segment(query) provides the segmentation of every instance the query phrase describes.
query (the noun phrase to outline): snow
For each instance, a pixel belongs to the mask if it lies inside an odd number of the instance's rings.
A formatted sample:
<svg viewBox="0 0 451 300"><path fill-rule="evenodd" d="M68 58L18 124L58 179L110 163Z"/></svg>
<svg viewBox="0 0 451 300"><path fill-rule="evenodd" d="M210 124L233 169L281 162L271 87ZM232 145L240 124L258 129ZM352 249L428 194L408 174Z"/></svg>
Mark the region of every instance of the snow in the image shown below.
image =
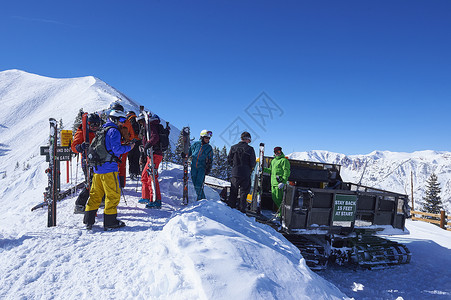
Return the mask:
<svg viewBox="0 0 451 300"><path fill-rule="evenodd" d="M140 188L138 182L128 180L118 208L119 218L128 225L120 230L104 232L102 227L103 215L100 209L93 232L86 231L82 223L83 216L72 214L77 193L57 203L57 227L47 228L47 212L45 208L30 212L31 207L41 202L47 179L44 171L48 164L43 156L39 156L39 146L46 145L49 132L48 117L63 118L65 129L70 129L80 106L90 111L105 109L118 94L130 108L137 107L135 103L106 84L92 77L72 79L51 79L15 70L0 72L0 101L5 107L0 113L0 160L0 214L0 299L349 299L451 299L451 233L428 223L407 221L410 234L390 237L406 244L412 253L412 263L379 270L355 270L334 266L324 271L314 272L308 268L298 250L279 233L270 227L259 223L222 203L215 189L206 186L206 199L181 206L183 170L181 166L170 164L160 166L160 182L163 206L161 210L150 210L139 204ZM73 159L71 171L71 184L65 181L65 163L62 164L62 190L82 180L82 172ZM189 192L193 200L194 188L190 182Z"/></svg>

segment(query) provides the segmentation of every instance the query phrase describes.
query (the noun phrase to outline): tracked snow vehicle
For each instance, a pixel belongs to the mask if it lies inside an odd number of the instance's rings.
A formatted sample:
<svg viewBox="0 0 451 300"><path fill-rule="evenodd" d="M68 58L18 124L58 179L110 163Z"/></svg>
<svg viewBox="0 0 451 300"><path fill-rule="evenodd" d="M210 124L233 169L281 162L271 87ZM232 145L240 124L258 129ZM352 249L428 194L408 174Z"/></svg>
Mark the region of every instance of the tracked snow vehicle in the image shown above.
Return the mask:
<svg viewBox="0 0 451 300"><path fill-rule="evenodd" d="M258 221L268 223L281 232L291 242L299 248L308 266L313 269L325 269L328 262L372 268L389 265L410 263L411 254L406 246L386 238L387 235L402 234L409 234L405 227L405 220L408 215L408 199L407 195L391 192L342 181L340 174L341 165L289 159L291 167L291 174L289 178L289 185L285 185L283 201L280 208L277 212L271 196L270 179L269 174L259 173L257 167L254 176L253 186L248 199L249 206L248 215L255 216ZM262 163L264 167L269 166L272 157L264 157ZM276 217L279 212L281 217Z"/></svg>

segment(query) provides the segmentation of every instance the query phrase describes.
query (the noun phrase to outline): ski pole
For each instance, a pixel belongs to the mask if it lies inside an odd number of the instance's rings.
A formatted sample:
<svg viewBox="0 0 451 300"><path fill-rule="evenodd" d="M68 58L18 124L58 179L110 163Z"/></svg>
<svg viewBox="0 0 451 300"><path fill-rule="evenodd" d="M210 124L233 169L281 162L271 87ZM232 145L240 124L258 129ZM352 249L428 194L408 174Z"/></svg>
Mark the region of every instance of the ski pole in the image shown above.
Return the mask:
<svg viewBox="0 0 451 300"><path fill-rule="evenodd" d="M125 194L122 188L121 189L121 193L123 197L125 204L128 206L125 196Z"/></svg>

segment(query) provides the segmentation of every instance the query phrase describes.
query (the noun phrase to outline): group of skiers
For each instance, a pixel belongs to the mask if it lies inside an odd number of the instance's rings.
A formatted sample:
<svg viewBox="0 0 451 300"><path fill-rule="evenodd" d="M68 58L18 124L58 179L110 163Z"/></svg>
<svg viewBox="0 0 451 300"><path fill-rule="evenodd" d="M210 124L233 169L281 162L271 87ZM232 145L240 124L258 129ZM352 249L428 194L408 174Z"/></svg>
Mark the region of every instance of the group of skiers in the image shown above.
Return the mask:
<svg viewBox="0 0 451 300"><path fill-rule="evenodd" d="M142 197L138 202L146 205L146 208L162 208L161 195L158 179L158 168L163 158L164 147L160 144L161 130L160 118L156 115L143 111L137 116L132 110L126 114L122 105L116 102L110 106L107 120L104 125L99 115L94 113L87 115L86 126L80 125L75 134L71 147L73 152L82 154L82 166L86 181L86 188L82 190L77 199L75 205L74 213L84 213L83 221L87 229L92 229L99 208L104 200L104 230L110 230L125 226L124 222L117 219L117 207L119 203L122 190L126 184L126 161L128 157L130 179L137 180L141 175L142 189ZM251 185L251 174L256 164L256 157L253 147L249 145L252 136L247 132L243 132L239 143L231 147L228 157L228 162L232 167L231 189L228 204L233 208L238 208L241 212L245 212L247 205L247 198ZM205 198L204 189L205 176L211 172L213 161L213 149L209 143L213 132L202 129L199 140L190 146L188 156L192 156L191 169L191 177L198 200ZM263 170L271 175L272 194L274 202L278 209L282 199L282 189L290 174L290 166L280 147L275 147L274 152L275 156L269 168ZM106 150L106 157L94 166L92 162L96 156L90 152L94 142L101 143ZM181 153L183 159L188 154ZM168 135L170 130L166 125ZM103 140L99 137L103 133Z"/></svg>

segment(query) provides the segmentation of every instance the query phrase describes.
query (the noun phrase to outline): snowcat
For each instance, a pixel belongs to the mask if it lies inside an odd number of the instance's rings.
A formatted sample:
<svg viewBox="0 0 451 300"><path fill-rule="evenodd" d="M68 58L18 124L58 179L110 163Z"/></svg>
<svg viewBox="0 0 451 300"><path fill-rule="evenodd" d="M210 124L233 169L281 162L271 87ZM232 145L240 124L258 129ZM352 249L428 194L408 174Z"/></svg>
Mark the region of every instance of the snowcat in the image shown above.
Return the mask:
<svg viewBox="0 0 451 300"><path fill-rule="evenodd" d="M262 172L263 167L268 167L273 157L261 156L261 163L254 169L252 186L248 199L248 215L256 217L257 221L269 224L280 232L292 243L299 248L308 266L312 269L318 270L326 268L328 261L343 265L360 266L366 268L374 268L409 263L412 255L406 246L386 238L390 235L409 234L404 224L409 212L407 195L401 194L342 181L340 174L341 165L289 159L291 167L291 174L288 180L289 184L285 185L283 200L278 212L271 198L270 175Z"/></svg>

